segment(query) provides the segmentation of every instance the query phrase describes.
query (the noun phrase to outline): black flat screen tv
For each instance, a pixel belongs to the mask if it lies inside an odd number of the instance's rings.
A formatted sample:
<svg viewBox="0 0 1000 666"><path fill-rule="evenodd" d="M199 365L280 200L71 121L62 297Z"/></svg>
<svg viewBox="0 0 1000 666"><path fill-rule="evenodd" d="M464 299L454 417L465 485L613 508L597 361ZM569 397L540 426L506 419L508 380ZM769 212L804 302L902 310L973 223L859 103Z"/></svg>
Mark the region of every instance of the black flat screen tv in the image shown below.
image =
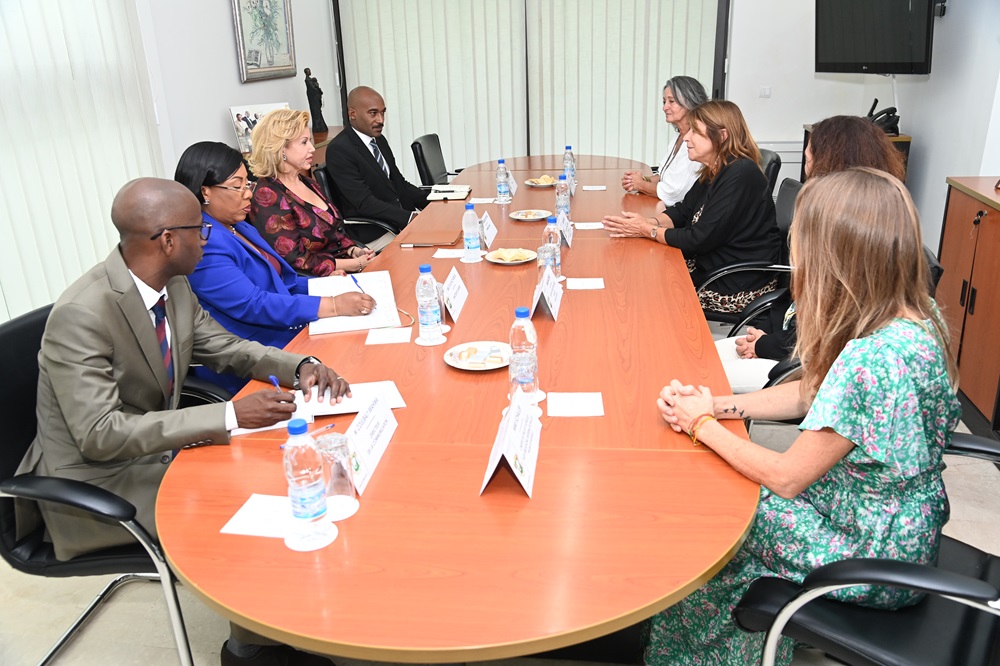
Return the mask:
<svg viewBox="0 0 1000 666"><path fill-rule="evenodd" d="M893 74L930 74L931 68L933 18L936 0L816 0L816 37L815 72Z"/></svg>

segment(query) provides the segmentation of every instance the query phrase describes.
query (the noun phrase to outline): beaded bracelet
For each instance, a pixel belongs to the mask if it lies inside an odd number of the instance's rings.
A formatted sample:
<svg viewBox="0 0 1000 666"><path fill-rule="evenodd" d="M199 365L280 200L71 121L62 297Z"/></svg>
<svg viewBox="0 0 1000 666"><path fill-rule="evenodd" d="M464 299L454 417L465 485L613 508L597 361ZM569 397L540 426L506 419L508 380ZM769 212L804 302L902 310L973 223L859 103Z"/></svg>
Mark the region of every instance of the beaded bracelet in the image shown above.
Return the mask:
<svg viewBox="0 0 1000 666"><path fill-rule="evenodd" d="M692 421L692 425L689 429L689 434L691 437L693 445L697 446L699 442L697 438L698 432L701 426L709 420L716 420L714 416L708 412L697 417Z"/></svg>

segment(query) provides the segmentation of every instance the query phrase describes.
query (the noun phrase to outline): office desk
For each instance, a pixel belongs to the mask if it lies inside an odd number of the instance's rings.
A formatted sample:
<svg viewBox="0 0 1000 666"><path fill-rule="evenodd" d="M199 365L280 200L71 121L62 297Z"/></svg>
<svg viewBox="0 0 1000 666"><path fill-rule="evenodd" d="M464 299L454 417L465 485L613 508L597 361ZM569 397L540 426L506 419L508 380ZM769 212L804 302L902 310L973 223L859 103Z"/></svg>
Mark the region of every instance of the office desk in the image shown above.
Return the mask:
<svg viewBox="0 0 1000 666"><path fill-rule="evenodd" d="M507 393L507 370L468 374L445 365L441 355L454 344L481 339L505 340L515 306L529 304L537 273L534 265L502 266L429 259L435 248L402 249L395 243L377 258L371 269L390 271L399 308L414 312L417 265L430 261L439 281L456 265L470 291L469 303L443 346L391 345L365 347L365 332L295 338L288 348L318 356L353 382L394 379L408 406L394 412L400 424L354 516L339 524L341 534L331 546L313 553L293 553L279 540L219 534L219 530L252 493L285 494L279 431L238 438L230 445L183 451L163 480L157 506L158 532L175 573L211 608L251 630L296 646L333 655L398 662L460 662L522 655L577 643L636 623L685 597L720 569L740 545L753 519L758 489L705 447L696 447L662 423L654 403L660 387L673 376L722 390L726 379L679 252L641 239L611 239L605 231L577 233L572 250L564 249L563 271L569 276L605 278L606 290L565 292L558 322L538 316L540 384L545 391L602 391L606 416L591 418L544 417L533 497L529 500L508 471L501 469L481 497L478 493ZM621 174L614 170L614 179L589 202L580 191L573 203L576 219L597 219L625 203L641 208L656 200L611 191ZM494 216L505 239L536 248L542 223L519 223ZM462 208L453 202L432 204L413 223L417 225L443 220ZM520 188L512 205L516 209L553 192ZM316 421L346 428L352 417L330 417ZM478 187L475 172L460 177Z"/></svg>

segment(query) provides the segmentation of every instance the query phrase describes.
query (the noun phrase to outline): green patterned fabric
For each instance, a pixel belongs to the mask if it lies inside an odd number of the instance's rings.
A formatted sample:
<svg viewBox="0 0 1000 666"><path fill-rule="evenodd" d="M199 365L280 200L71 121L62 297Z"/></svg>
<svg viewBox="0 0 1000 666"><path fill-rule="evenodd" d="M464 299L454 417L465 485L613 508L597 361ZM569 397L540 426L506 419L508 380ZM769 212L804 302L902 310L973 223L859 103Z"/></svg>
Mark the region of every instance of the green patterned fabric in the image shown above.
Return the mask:
<svg viewBox="0 0 1000 666"><path fill-rule="evenodd" d="M764 634L749 634L737 629L729 614L751 582L761 576L779 576L799 583L815 568L834 561L855 557L889 558L922 563L936 562L941 529L949 517L949 505L941 477L942 456L962 410L949 384L944 357L930 324L898 319L866 338L850 341L828 372L800 429L814 431L829 427L855 444L850 453L797 497L786 501L762 487L755 523L744 545L720 573L693 594L654 618L645 661L650 664L740 665L759 663ZM919 597L904 590L867 586L838 591L833 598L869 606L896 608L914 603ZM781 642L778 664L791 662L793 642L785 637Z"/></svg>

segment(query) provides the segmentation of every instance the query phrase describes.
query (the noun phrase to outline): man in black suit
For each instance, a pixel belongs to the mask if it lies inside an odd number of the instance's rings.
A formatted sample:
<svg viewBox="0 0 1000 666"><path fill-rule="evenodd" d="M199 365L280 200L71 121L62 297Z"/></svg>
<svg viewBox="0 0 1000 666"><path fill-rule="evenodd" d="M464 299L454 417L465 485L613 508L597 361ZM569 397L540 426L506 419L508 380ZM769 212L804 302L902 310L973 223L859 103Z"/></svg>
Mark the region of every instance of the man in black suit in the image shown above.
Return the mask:
<svg viewBox="0 0 1000 666"><path fill-rule="evenodd" d="M405 180L397 167L388 143L382 134L386 109L382 96L373 89L361 86L352 90L347 97L350 125L335 137L328 146L326 167L335 189L339 193L338 202L345 217L358 216L381 220L400 230L406 225L412 212L423 208L427 202L427 192Z"/></svg>

